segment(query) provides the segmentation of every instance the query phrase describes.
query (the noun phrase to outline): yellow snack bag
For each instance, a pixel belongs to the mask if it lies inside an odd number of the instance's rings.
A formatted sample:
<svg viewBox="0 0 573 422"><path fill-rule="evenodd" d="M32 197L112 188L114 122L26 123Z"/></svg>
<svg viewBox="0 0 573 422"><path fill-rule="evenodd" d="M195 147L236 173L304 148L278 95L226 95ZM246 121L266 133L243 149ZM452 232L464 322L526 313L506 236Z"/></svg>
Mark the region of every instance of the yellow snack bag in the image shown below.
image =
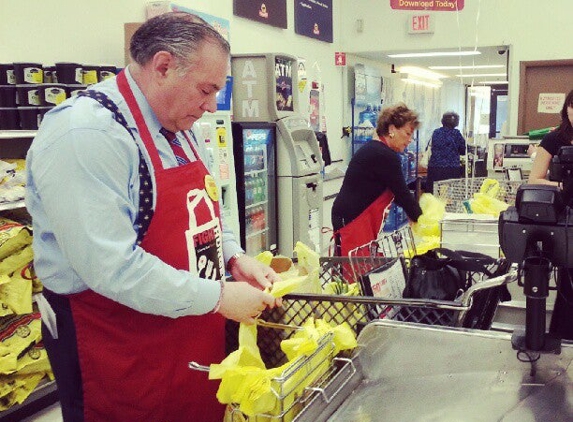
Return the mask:
<svg viewBox="0 0 573 422"><path fill-rule="evenodd" d="M28 245L22 249L13 253L0 261L0 275L5 274L9 275L33 261L33 253L32 246Z"/></svg>
<svg viewBox="0 0 573 422"><path fill-rule="evenodd" d="M32 244L32 235L29 229L21 224L5 218L0 217L0 261L20 250L26 246Z"/></svg>

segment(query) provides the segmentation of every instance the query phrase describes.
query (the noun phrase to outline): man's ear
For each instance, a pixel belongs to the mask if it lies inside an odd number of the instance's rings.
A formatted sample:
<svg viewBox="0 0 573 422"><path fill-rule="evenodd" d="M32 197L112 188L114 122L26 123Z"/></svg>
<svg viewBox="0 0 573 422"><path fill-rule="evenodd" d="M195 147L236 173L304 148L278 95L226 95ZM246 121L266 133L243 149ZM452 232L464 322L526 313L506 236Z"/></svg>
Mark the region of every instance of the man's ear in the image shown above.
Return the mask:
<svg viewBox="0 0 573 422"><path fill-rule="evenodd" d="M151 63L154 75L155 75L160 79L167 77L168 73L175 69L175 59L172 54L166 51L159 51L154 55Z"/></svg>

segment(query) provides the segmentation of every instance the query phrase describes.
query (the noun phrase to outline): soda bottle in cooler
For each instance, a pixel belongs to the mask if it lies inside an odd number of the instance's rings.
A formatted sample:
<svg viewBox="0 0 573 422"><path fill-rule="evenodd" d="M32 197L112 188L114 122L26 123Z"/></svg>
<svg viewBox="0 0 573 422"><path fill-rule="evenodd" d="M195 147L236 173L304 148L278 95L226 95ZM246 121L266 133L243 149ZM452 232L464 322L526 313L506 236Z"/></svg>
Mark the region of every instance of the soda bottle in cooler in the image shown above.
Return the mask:
<svg viewBox="0 0 573 422"><path fill-rule="evenodd" d="M246 220L245 225L246 229L245 230L247 235L251 234L253 231L253 209L250 209L246 211L246 217L245 215Z"/></svg>
<svg viewBox="0 0 573 422"><path fill-rule="evenodd" d="M267 225L266 214L266 210L265 206L261 206L260 215L260 230L262 230L266 229Z"/></svg>
<svg viewBox="0 0 573 422"><path fill-rule="evenodd" d="M256 202L262 202L263 200L263 180L261 175L259 175L256 179Z"/></svg>
<svg viewBox="0 0 573 422"><path fill-rule="evenodd" d="M252 202L252 182L250 177L249 177L245 179L245 205L250 205Z"/></svg>
<svg viewBox="0 0 573 422"><path fill-rule="evenodd" d="M261 202L265 202L267 200L266 187L266 175L261 175L260 180L260 189L261 187L260 196L260 200Z"/></svg>
<svg viewBox="0 0 573 422"><path fill-rule="evenodd" d="M258 231L262 229L263 222L262 219L262 207L260 206L256 206L254 212L255 230Z"/></svg>

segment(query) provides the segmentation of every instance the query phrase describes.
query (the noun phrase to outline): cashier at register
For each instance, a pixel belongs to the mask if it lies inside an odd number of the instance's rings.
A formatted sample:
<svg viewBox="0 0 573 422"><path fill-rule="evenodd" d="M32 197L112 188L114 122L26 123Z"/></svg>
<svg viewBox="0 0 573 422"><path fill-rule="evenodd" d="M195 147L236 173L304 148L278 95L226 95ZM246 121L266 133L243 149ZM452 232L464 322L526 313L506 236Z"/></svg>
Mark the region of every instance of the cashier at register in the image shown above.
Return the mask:
<svg viewBox="0 0 573 422"><path fill-rule="evenodd" d="M376 130L377 138L369 141L356 152L350 161L341 189L334 202L332 210L332 223L335 234L336 254L340 256L347 256L351 250L375 240L382 228L384 212L393 201L403 208L411 221L416 222L422 211L416 199L409 189L403 175L399 153L404 151L412 139L412 135L419 125L418 115L402 103L384 109L378 118Z"/></svg>
<svg viewBox="0 0 573 422"><path fill-rule="evenodd" d="M536 155L529 178L528 183L552 185L562 187L565 198L573 199L573 180L567 180L560 182L547 180L547 175L552 158L558 153L560 147L573 145L573 89L566 98L561 111L561 122L557 128L545 136L536 150ZM557 294L549 332L565 339L573 340L573 268L566 270L560 269L557 280L558 286L558 294Z"/></svg>

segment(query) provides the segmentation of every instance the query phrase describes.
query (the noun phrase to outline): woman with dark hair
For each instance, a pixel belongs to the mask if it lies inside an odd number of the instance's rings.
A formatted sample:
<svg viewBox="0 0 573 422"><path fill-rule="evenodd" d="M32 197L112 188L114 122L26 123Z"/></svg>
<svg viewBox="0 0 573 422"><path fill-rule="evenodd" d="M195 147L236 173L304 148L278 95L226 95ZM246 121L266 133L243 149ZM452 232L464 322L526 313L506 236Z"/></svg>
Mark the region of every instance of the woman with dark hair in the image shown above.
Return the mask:
<svg viewBox="0 0 573 422"><path fill-rule="evenodd" d="M455 128L459 125L459 115L455 112L449 111L444 113L441 122L443 126L434 131L430 142L431 154L428 165L426 186L425 190L430 193L433 193L433 185L435 181L459 178L462 176L462 168L460 162L460 155L465 154L465 140L459 130Z"/></svg>
<svg viewBox="0 0 573 422"><path fill-rule="evenodd" d="M567 96L565 100L560 114L561 118L561 122L556 129L544 136L539 146L537 147L535 159L529 176L528 183L535 184L558 185L558 182L546 180L546 177L552 157L557 154L561 146L569 146L573 144L573 89Z"/></svg>
<svg viewBox="0 0 573 422"><path fill-rule="evenodd" d="M402 103L383 110L377 121L377 139L372 139L361 147L354 155L350 161L341 189L334 202L332 210L332 221L337 247L337 255L347 256L349 251L376 239L382 227L384 212L393 200L404 209L410 220L416 222L422 211L414 196L409 190L402 172L400 158L398 153L403 152L411 141L412 135L419 125L418 115Z"/></svg>
<svg viewBox="0 0 573 422"><path fill-rule="evenodd" d="M562 146L573 146L573 90L571 90L565 100L561 112L561 121L558 127L544 137L536 150L536 156L528 179L529 184L541 184L557 186L564 189L566 197L573 192L573 180L553 181L545 179L553 156L557 154ZM558 289L550 326L550 333L564 339L573 340L573 268L566 269L560 268L558 274L557 281Z"/></svg>

